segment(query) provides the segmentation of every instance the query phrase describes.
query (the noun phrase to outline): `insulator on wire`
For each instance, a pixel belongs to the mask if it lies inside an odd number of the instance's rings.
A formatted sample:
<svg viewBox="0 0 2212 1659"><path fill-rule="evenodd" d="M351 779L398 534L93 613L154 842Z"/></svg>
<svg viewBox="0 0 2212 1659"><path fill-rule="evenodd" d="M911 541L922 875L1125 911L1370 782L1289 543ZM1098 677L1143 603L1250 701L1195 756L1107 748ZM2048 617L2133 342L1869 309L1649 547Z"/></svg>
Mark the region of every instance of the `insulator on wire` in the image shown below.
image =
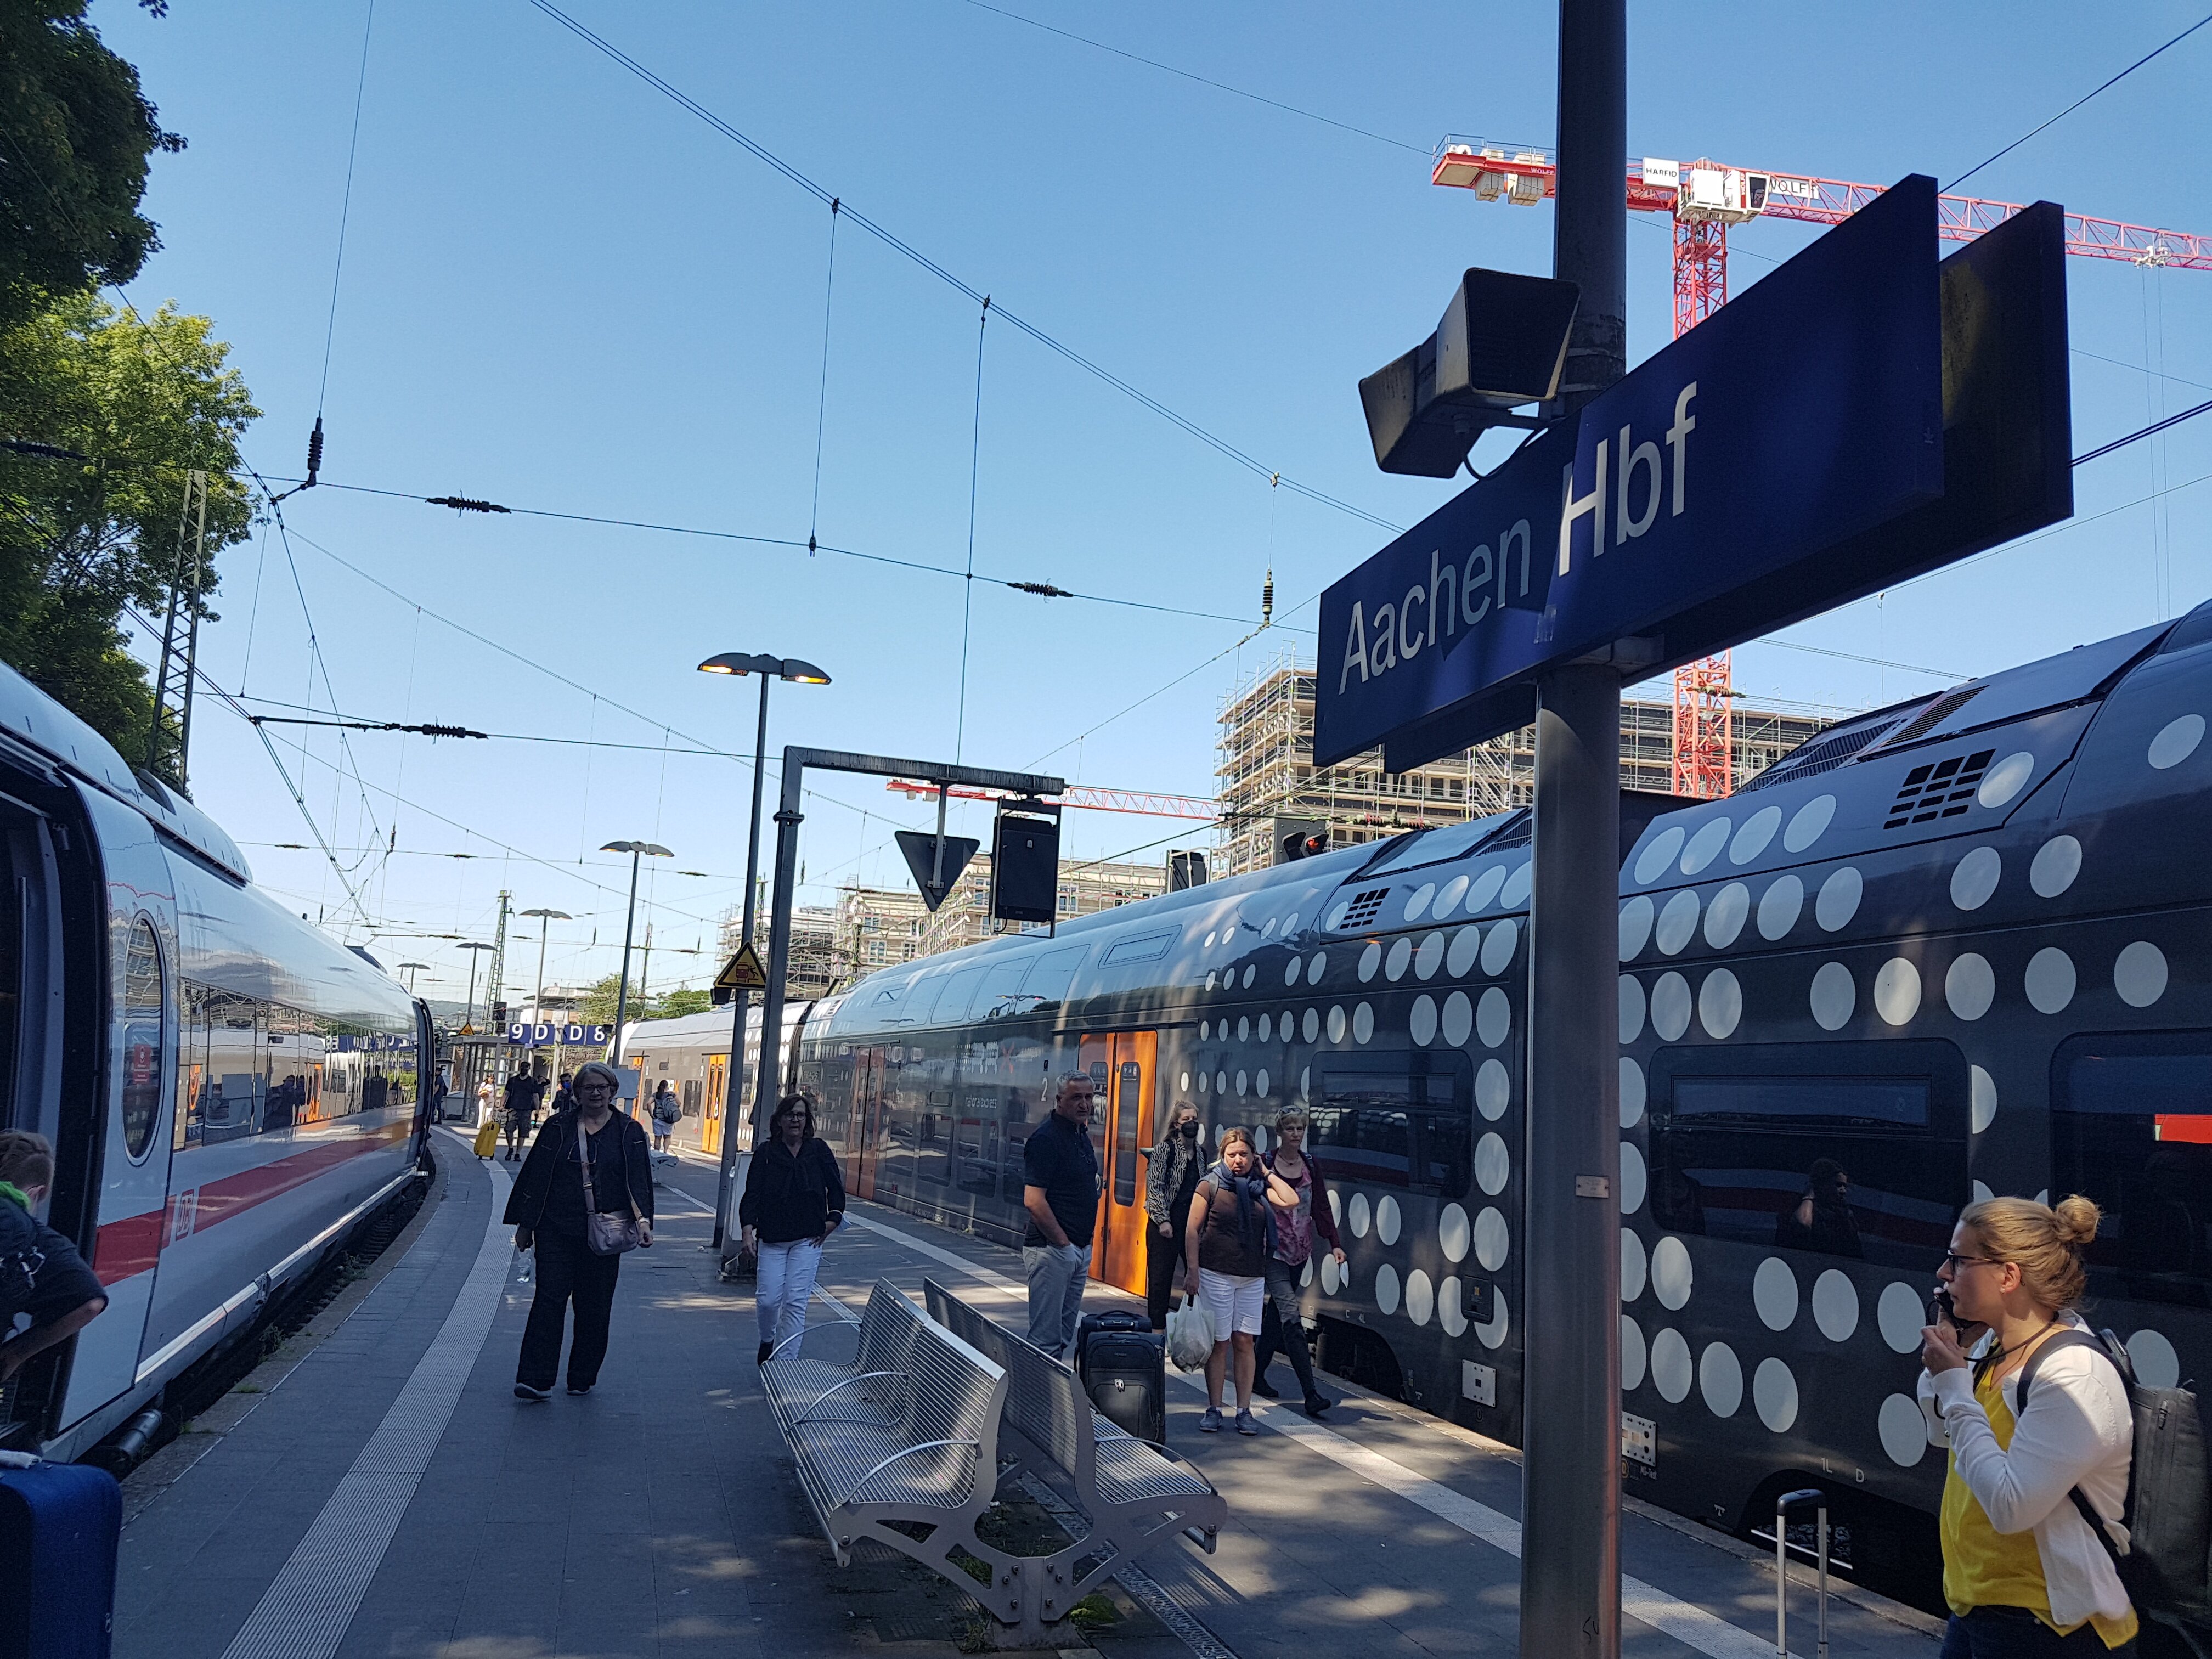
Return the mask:
<svg viewBox="0 0 2212 1659"><path fill-rule="evenodd" d="M1006 584L1012 589L1045 598L1065 597L1075 597L1070 591L1048 583L1025 581L1010 581Z"/></svg>
<svg viewBox="0 0 2212 1659"><path fill-rule="evenodd" d="M313 487L317 482L324 447L323 417L319 413L310 436L307 447L307 476L304 487Z"/></svg>
<svg viewBox="0 0 2212 1659"><path fill-rule="evenodd" d="M1262 626L1271 624L1274 598L1274 585L1272 568L1267 570L1263 586L1262 602Z"/></svg>
<svg viewBox="0 0 2212 1659"><path fill-rule="evenodd" d="M479 499L454 496L426 498L427 504L446 507L457 511L467 511L491 514L509 514L511 509L504 506Z"/></svg>

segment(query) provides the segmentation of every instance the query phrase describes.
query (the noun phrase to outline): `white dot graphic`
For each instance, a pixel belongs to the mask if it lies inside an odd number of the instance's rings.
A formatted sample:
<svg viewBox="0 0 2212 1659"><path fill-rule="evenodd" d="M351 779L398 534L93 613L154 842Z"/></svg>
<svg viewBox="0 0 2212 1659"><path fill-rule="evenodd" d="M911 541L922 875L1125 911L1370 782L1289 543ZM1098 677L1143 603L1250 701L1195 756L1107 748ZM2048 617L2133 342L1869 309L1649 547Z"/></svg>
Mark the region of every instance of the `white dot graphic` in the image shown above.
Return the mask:
<svg viewBox="0 0 2212 1659"><path fill-rule="evenodd" d="M1993 766L1985 775L1976 797L1979 805L1992 809L2006 805L2020 793L2034 773L2034 756L2025 750L2010 754Z"/></svg>
<svg viewBox="0 0 2212 1659"><path fill-rule="evenodd" d="M1926 1322L1924 1299L1917 1289L1899 1280L1885 1286L1877 1302L1877 1327L1886 1345L1899 1353L1917 1352L1922 1344L1921 1331Z"/></svg>
<svg viewBox="0 0 2212 1659"><path fill-rule="evenodd" d="M1949 889L1953 902L1960 910L1972 911L1979 908L1994 894L2001 878L2002 864L2001 856L1994 847L1982 846L1969 851L1954 869Z"/></svg>
<svg viewBox="0 0 2212 1659"><path fill-rule="evenodd" d="M1250 1025L1249 1018L1240 1017L1237 1026L1237 1040L1240 1044L1248 1043L1250 1039Z"/></svg>
<svg viewBox="0 0 2212 1659"><path fill-rule="evenodd" d="M1619 1040L1624 1045L1634 1042L1641 1036L1645 1017L1645 994L1640 981L1633 975L1623 974L1619 977Z"/></svg>
<svg viewBox="0 0 2212 1659"><path fill-rule="evenodd" d="M1728 843L1731 824L1727 817L1716 817L1702 825L1690 840L1682 855L1679 867L1682 874L1693 876L1699 873L1711 865Z"/></svg>
<svg viewBox="0 0 2212 1659"><path fill-rule="evenodd" d="M1838 1343L1846 1340L1855 1333L1859 1319L1859 1304L1856 1289L1848 1276L1838 1268L1825 1269L1816 1279L1810 1300L1815 1326L1826 1339Z"/></svg>
<svg viewBox="0 0 2212 1659"><path fill-rule="evenodd" d="M1295 986L1300 978L1303 963L1300 958L1293 957L1285 964L1284 984L1287 987Z"/></svg>
<svg viewBox="0 0 2212 1659"><path fill-rule="evenodd" d="M1761 1422L1772 1432L1784 1433L1793 1425L1799 1407L1796 1382L1787 1364L1777 1358L1770 1357L1761 1361L1754 1372L1752 1394L1755 1410Z"/></svg>
<svg viewBox="0 0 2212 1659"><path fill-rule="evenodd" d="M1754 1310L1765 1328L1778 1332L1787 1329L1796 1318L1801 1297L1796 1277L1788 1264L1778 1257L1770 1256L1763 1261L1754 1274L1753 1291Z"/></svg>
<svg viewBox="0 0 2212 1659"><path fill-rule="evenodd" d="M1208 932L1202 943L1202 949L1211 949L1215 943L1218 934L1218 930Z"/></svg>
<svg viewBox="0 0 2212 1659"><path fill-rule="evenodd" d="M2171 1389L2179 1383L2179 1363L2177 1352L2169 1340L2157 1330L2146 1328L2136 1332L2128 1338L2125 1346L2139 1383L2148 1388Z"/></svg>
<svg viewBox="0 0 2212 1659"><path fill-rule="evenodd" d="M1440 921L1445 919L1456 906L1469 885L1469 877L1460 875L1453 878L1442 887L1435 902L1434 916Z"/></svg>
<svg viewBox="0 0 2212 1659"><path fill-rule="evenodd" d="M1742 1401L1743 1381L1741 1364L1732 1348L1721 1341L1709 1345L1699 1359L1699 1388L1706 1406L1716 1416L1725 1418L1734 1415Z"/></svg>
<svg viewBox="0 0 2212 1659"><path fill-rule="evenodd" d="M1418 920L1426 910L1437 890L1434 884L1427 883L1420 885L1408 897L1404 908L1404 920L1408 922Z"/></svg>
<svg viewBox="0 0 2212 1659"><path fill-rule="evenodd" d="M1304 1041L1310 1044L1317 1040L1320 1029L1320 1017L1317 1009L1309 1007L1304 1012L1300 1028Z"/></svg>
<svg viewBox="0 0 2212 1659"><path fill-rule="evenodd" d="M1758 908L1757 925L1760 936L1771 942L1779 940L1794 927L1802 910L1804 890L1802 882L1796 875L1784 875L1777 878L1764 892Z"/></svg>
<svg viewBox="0 0 2212 1659"><path fill-rule="evenodd" d="M2116 960L2113 977L2115 988L2121 1000L2131 1007L2142 1008L2154 1005L2164 995L2169 980L2166 959L2157 945L2146 941L2136 941L2124 948Z"/></svg>
<svg viewBox="0 0 2212 1659"><path fill-rule="evenodd" d="M1370 1227L1370 1201L1364 1194L1355 1194L1350 1201L1348 1224L1355 1237L1364 1238Z"/></svg>
<svg viewBox="0 0 2212 1659"><path fill-rule="evenodd" d="M2191 713L2179 717L2163 726L2150 744L2147 757L2149 765L2156 769L2168 769L2189 757L2201 744L2207 726L2203 716Z"/></svg>
<svg viewBox="0 0 2212 1659"><path fill-rule="evenodd" d="M1505 876L1505 866L1498 864L1481 872L1475 879L1467 896L1465 906L1467 913L1472 915L1487 907L1498 893Z"/></svg>
<svg viewBox="0 0 2212 1659"><path fill-rule="evenodd" d="M1400 1298L1400 1285L1397 1273L1394 1266L1385 1263L1376 1271L1374 1299L1380 1312L1387 1316L1396 1312Z"/></svg>
<svg viewBox="0 0 2212 1659"><path fill-rule="evenodd" d="M1328 1013L1327 1025L1328 1040L1333 1044L1340 1044L1344 1040L1347 1027L1346 1017L1341 1004L1331 1007Z"/></svg>
<svg viewBox="0 0 2212 1659"><path fill-rule="evenodd" d="M1364 949L1357 967L1358 976L1362 983L1370 982L1381 966L1382 950L1379 942L1370 942Z"/></svg>
<svg viewBox="0 0 2212 1659"><path fill-rule="evenodd" d="M1476 1018L1476 1034L1485 1047L1495 1048L1504 1042L1510 1029L1510 1006L1509 998L1502 988L1493 986L1485 990L1477 1006Z"/></svg>
<svg viewBox="0 0 2212 1659"><path fill-rule="evenodd" d="M1973 1133L1979 1133L1986 1130L1993 1120L1997 1106L1997 1094L1992 1076L1979 1065L1970 1066L1970 1095L1971 1126Z"/></svg>
<svg viewBox="0 0 2212 1659"><path fill-rule="evenodd" d="M1654 1030L1667 1042L1679 1039L1688 1028L1692 1000L1686 980L1680 972L1669 971L1653 984L1650 1000L1650 1017Z"/></svg>
<svg viewBox="0 0 2212 1659"><path fill-rule="evenodd" d="M1409 1034L1415 1045L1425 1047L1432 1042L1437 1033L1438 1020L1438 1011L1432 997L1425 993L1417 998L1409 1013Z"/></svg>
<svg viewBox="0 0 2212 1659"><path fill-rule="evenodd" d="M1309 960L1307 970L1307 984L1317 985L1322 976L1326 963L1326 952L1316 951Z"/></svg>
<svg viewBox="0 0 2212 1659"><path fill-rule="evenodd" d="M1300 1076L1299 1096L1302 1100L1310 1098L1310 1085L1311 1067L1308 1066L1302 1069Z"/></svg>
<svg viewBox="0 0 2212 1659"><path fill-rule="evenodd" d="M1707 1035L1717 1040L1726 1039L1736 1029L1743 1012L1743 995L1740 983L1733 971L1723 968L1709 974L1699 988L1698 1003L1699 1022Z"/></svg>
<svg viewBox="0 0 2212 1659"><path fill-rule="evenodd" d="M1633 1302L1642 1294L1647 1281L1648 1261L1645 1248L1640 1237L1633 1229L1624 1225L1620 1230L1621 1273L1621 1297L1625 1304Z"/></svg>
<svg viewBox="0 0 2212 1659"><path fill-rule="evenodd" d="M1978 1203L1988 1201L1994 1194L1992 1189L1982 1181L1976 1179L1972 1183L1972 1201Z"/></svg>
<svg viewBox="0 0 2212 1659"><path fill-rule="evenodd" d="M1741 866L1750 862L1764 852L1781 823L1782 813L1780 806L1770 805L1754 813L1737 831L1729 849L1729 858L1732 864Z"/></svg>
<svg viewBox="0 0 2212 1659"><path fill-rule="evenodd" d="M1842 963L1832 962L1824 964L1814 975L1809 1002L1814 1018L1825 1030L1837 1030L1850 1018L1856 1005L1856 986L1849 969Z"/></svg>
<svg viewBox="0 0 2212 1659"><path fill-rule="evenodd" d="M1814 912L1817 923L1824 931L1835 932L1848 924L1858 910L1863 891L1863 878L1856 867L1846 866L1835 871L1824 881L1815 902Z"/></svg>
<svg viewBox="0 0 2212 1659"><path fill-rule="evenodd" d="M1641 1385L1646 1371L1647 1354L1642 1330L1634 1319L1624 1313L1620 1317L1620 1365L1621 1384L1624 1393L1632 1391Z"/></svg>
<svg viewBox="0 0 2212 1659"><path fill-rule="evenodd" d="M1632 1142L1620 1142L1619 1202L1621 1214L1634 1214L1642 1206L1645 1194L1647 1178L1646 1166L1641 1150Z"/></svg>
<svg viewBox="0 0 2212 1659"><path fill-rule="evenodd" d="M1619 1062L1619 1117L1620 1128L1631 1128L1642 1119L1646 1105L1646 1083L1644 1073L1635 1060L1628 1056L1621 1056Z"/></svg>
<svg viewBox="0 0 2212 1659"><path fill-rule="evenodd" d="M1249 965L1244 969L1241 980L1241 986L1249 990L1254 982L1256 971L1256 965Z"/></svg>
<svg viewBox="0 0 2212 1659"><path fill-rule="evenodd" d="M1426 1326L1434 1310L1435 1293L1428 1273L1416 1268L1407 1276L1404 1292L1407 1316L1417 1327Z"/></svg>
<svg viewBox="0 0 2212 1659"><path fill-rule="evenodd" d="M1477 1072L1475 1082L1475 1097L1478 1109L1486 1120L1494 1121L1504 1115L1510 1103L1510 1075L1503 1062L1493 1057L1484 1060Z"/></svg>
<svg viewBox="0 0 2212 1659"><path fill-rule="evenodd" d="M1335 931L1341 927L1349 909L1349 901L1340 901L1330 911L1324 925L1328 931Z"/></svg>
<svg viewBox="0 0 2212 1659"><path fill-rule="evenodd" d="M1444 1042L1449 1047L1457 1048L1465 1044L1473 1027L1473 1003L1465 992L1455 990L1446 998L1442 1010L1441 1026Z"/></svg>
<svg viewBox="0 0 2212 1659"><path fill-rule="evenodd" d="M1636 861L1633 876L1638 884L1649 884L1667 872L1684 844L1686 832L1680 825L1673 825L1661 831L1644 850Z"/></svg>
<svg viewBox="0 0 2212 1659"><path fill-rule="evenodd" d="M1261 930L1261 939L1265 940L1273 937L1277 927L1277 920L1270 917Z"/></svg>
<svg viewBox="0 0 2212 1659"><path fill-rule="evenodd" d="M2068 890L2079 874L2082 861L2081 843L2073 836L2062 834L2053 837L2039 848L2031 865L2029 877L2031 889L2038 896L2047 898L2058 896Z"/></svg>
<svg viewBox="0 0 2212 1659"><path fill-rule="evenodd" d="M2055 946L2039 950L2027 963L2024 981L2028 1001L2039 1012L2047 1015L2060 1012L2071 1003L2076 987L2075 969L2069 956Z"/></svg>
<svg viewBox="0 0 2212 1659"><path fill-rule="evenodd" d="M1227 1072L1224 1070L1217 1070L1214 1078L1214 1088L1217 1094L1226 1094L1229 1086Z"/></svg>
<svg viewBox="0 0 2212 1659"><path fill-rule="evenodd" d="M1504 1265L1510 1251L1510 1228L1502 1212L1494 1207L1486 1206L1477 1216L1473 1231L1473 1247L1478 1264L1487 1271L1496 1272Z"/></svg>
<svg viewBox="0 0 2212 1659"><path fill-rule="evenodd" d="M1340 1285L1343 1280L1343 1273L1334 1255L1322 1255L1320 1270L1324 1292L1333 1296L1338 1293Z"/></svg>
<svg viewBox="0 0 2212 1659"><path fill-rule="evenodd" d="M1503 1139L1493 1131L1484 1134L1477 1143L1474 1157L1474 1170L1477 1184L1485 1194L1494 1196L1503 1191L1509 1179L1510 1165L1510 1153Z"/></svg>
<svg viewBox="0 0 2212 1659"><path fill-rule="evenodd" d="M1198 1076L1198 1091L1202 1096L1208 1094L1211 1089L1211 1076L1202 1072Z"/></svg>
<svg viewBox="0 0 2212 1659"><path fill-rule="evenodd" d="M1455 1264L1463 1260L1469 1248L1471 1237L1468 1218L1463 1207L1455 1201L1446 1206L1439 1216L1438 1225L1439 1247L1447 1259Z"/></svg>
<svg viewBox="0 0 2212 1659"><path fill-rule="evenodd" d="M1651 1340L1649 1364L1651 1379L1660 1395L1670 1404L1679 1404L1687 1397L1693 1378L1693 1366L1689 1346L1678 1331L1669 1328L1662 1329Z"/></svg>
<svg viewBox="0 0 2212 1659"><path fill-rule="evenodd" d="M1669 1310L1679 1310L1688 1303L1692 1291L1693 1268L1687 1249L1680 1238L1671 1234L1661 1238L1651 1252L1650 1271L1651 1288L1658 1302Z"/></svg>
<svg viewBox="0 0 2212 1659"><path fill-rule="evenodd" d="M1387 957L1384 971L1389 981L1394 984L1403 976L1412 959L1413 947L1411 939L1402 936L1394 941Z"/></svg>
<svg viewBox="0 0 2212 1659"><path fill-rule="evenodd" d="M1468 1327L1465 1314L1462 1283L1455 1275L1443 1279L1437 1288L1437 1310L1439 1322L1448 1335L1455 1338L1463 1334Z"/></svg>
<svg viewBox="0 0 2212 1659"><path fill-rule="evenodd" d="M1268 1094L1269 1075L1267 1070L1263 1068L1257 1071L1255 1079L1255 1093L1263 1098ZM1261 1150L1264 1150L1264 1141L1266 1132L1263 1128L1261 1132L1263 1144Z"/></svg>
<svg viewBox="0 0 2212 1659"><path fill-rule="evenodd" d="M1429 934L1422 942L1416 953L1415 969L1417 977L1423 981L1431 979L1443 964L1447 945L1446 937L1438 932Z"/></svg>
<svg viewBox="0 0 2212 1659"><path fill-rule="evenodd" d="M1835 813L1836 799L1832 795L1824 794L1805 804L1792 816L1784 836L1784 846L1790 853L1802 852L1814 844L1826 830Z"/></svg>
<svg viewBox="0 0 2212 1659"><path fill-rule="evenodd" d="M1905 1468L1917 1464L1927 1450L1926 1423L1916 1399L1902 1394L1893 1394L1883 1399L1878 1413L1878 1435L1885 1451L1893 1462Z"/></svg>
<svg viewBox="0 0 2212 1659"><path fill-rule="evenodd" d="M1480 954L1481 967L1486 974L1494 976L1502 973L1512 960L1517 945L1518 925L1510 919L1492 925L1486 937Z"/></svg>
<svg viewBox="0 0 2212 1659"><path fill-rule="evenodd" d="M1678 954L1689 942L1695 932L1699 907L1698 896L1693 890L1682 890L1673 896L1660 914L1655 929L1655 941L1662 953L1669 956Z"/></svg>
<svg viewBox="0 0 2212 1659"><path fill-rule="evenodd" d="M1303 1267L1299 1281L1302 1288L1309 1287L1313 1284L1315 1274L1315 1263L1310 1255Z"/></svg>
<svg viewBox="0 0 2212 1659"><path fill-rule="evenodd" d="M1749 888L1741 882L1730 882L1716 894L1707 909L1704 932L1708 945L1719 951L1733 945L1742 930L1750 911Z"/></svg>
<svg viewBox="0 0 2212 1659"><path fill-rule="evenodd" d="M1191 1087L1191 1075L1187 1070L1180 1073L1179 1088L1180 1091L1188 1092Z"/></svg>
<svg viewBox="0 0 2212 1659"><path fill-rule="evenodd" d="M1210 1022L1203 1018L1200 1023L1200 1034L1201 1042L1206 1042L1211 1040Z"/></svg>
<svg viewBox="0 0 2212 1659"><path fill-rule="evenodd" d="M1994 971L1988 961L1978 953L1967 952L1955 959L1946 972L1944 988L1946 1005L1955 1017L1969 1022L1981 1018L1993 1004L1996 986Z"/></svg>
<svg viewBox="0 0 2212 1659"><path fill-rule="evenodd" d="M1529 897L1533 879L1533 861L1524 861L1511 870L1506 878L1500 894L1500 904L1506 908L1516 908L1524 905Z"/></svg>
<svg viewBox="0 0 2212 1659"><path fill-rule="evenodd" d="M1899 1028L1910 1022L1918 1010L1923 994L1919 971L1914 963L1905 957L1893 957L1877 971L1873 989L1873 1003L1878 1015L1888 1024Z"/></svg>
<svg viewBox="0 0 2212 1659"><path fill-rule="evenodd" d="M1395 1245L1400 1236L1402 1221L1400 1208L1394 1196L1386 1195L1379 1200L1376 1209L1376 1231L1380 1242L1387 1246Z"/></svg>
<svg viewBox="0 0 2212 1659"><path fill-rule="evenodd" d="M1332 1219L1340 1226L1345 1224L1345 1212L1341 1196L1336 1189L1331 1188L1328 1194Z"/></svg>
<svg viewBox="0 0 2212 1659"><path fill-rule="evenodd" d="M1638 895L1622 905L1620 912L1618 951L1620 960L1624 963L1631 961L1640 952L1650 938L1655 918L1654 901L1647 895Z"/></svg>
<svg viewBox="0 0 2212 1659"><path fill-rule="evenodd" d="M1492 1316L1487 1322L1474 1327L1477 1335L1486 1347L1495 1349L1504 1342L1508 1335L1510 1324L1506 1299L1501 1289L1493 1287L1490 1298L1492 1304Z"/></svg>
<svg viewBox="0 0 2212 1659"><path fill-rule="evenodd" d="M1454 933L1448 950L1446 965L1447 971L1454 977L1463 977L1472 970L1477 960L1480 942L1480 928L1469 925Z"/></svg>

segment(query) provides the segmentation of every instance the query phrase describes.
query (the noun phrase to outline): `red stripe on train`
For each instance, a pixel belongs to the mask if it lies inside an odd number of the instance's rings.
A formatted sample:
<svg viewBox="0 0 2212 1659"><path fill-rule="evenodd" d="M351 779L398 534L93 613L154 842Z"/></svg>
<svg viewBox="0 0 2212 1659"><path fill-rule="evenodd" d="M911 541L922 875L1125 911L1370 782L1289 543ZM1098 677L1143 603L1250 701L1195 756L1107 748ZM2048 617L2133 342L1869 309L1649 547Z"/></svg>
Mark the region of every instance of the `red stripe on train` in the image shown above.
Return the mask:
<svg viewBox="0 0 2212 1659"><path fill-rule="evenodd" d="M100 1225L96 1237L94 1271L104 1286L154 1268L161 1251L173 1237L188 1237L301 1187L354 1157L380 1150L411 1133L412 1124L404 1120L366 1135L319 1144L268 1164L171 1195L161 1211L152 1211ZM180 1208L186 1217L181 1234L174 1231Z"/></svg>

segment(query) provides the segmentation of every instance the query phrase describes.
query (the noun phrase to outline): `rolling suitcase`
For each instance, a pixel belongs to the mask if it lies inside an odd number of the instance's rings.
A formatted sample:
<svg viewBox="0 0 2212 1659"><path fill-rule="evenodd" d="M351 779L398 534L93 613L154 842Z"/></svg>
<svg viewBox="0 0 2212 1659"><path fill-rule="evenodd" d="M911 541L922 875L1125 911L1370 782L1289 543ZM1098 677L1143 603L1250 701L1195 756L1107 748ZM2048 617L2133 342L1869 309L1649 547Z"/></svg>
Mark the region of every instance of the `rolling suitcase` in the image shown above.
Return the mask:
<svg viewBox="0 0 2212 1659"><path fill-rule="evenodd" d="M1151 1329L1149 1320L1139 1313L1113 1311L1085 1315L1076 1336L1077 1374L1096 1411L1130 1435L1157 1444L1165 1441L1165 1353L1163 1336Z"/></svg>
<svg viewBox="0 0 2212 1659"><path fill-rule="evenodd" d="M478 1129L474 1142L474 1155L480 1159L489 1159L497 1153L501 1130L498 1122L494 1119L486 1121Z"/></svg>
<svg viewBox="0 0 2212 1659"><path fill-rule="evenodd" d="M0 1659L108 1659L121 1518L120 1488L106 1471L84 1465L31 1462L28 1467L0 1466Z"/></svg>

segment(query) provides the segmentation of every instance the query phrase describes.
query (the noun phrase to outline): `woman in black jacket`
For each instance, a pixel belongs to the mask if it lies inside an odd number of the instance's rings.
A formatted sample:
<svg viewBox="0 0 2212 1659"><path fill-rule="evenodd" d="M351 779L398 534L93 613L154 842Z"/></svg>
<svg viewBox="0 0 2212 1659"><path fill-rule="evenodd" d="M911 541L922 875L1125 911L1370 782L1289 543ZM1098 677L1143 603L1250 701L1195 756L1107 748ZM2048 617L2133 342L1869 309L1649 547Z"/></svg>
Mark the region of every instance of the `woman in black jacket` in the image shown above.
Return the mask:
<svg viewBox="0 0 2212 1659"><path fill-rule="evenodd" d="M579 1068L573 1087L575 1108L556 1114L538 1133L516 1178L503 1218L516 1227L516 1246L536 1252L535 1293L521 1347L514 1392L520 1400L545 1401L556 1379L568 1305L574 1301L574 1322L568 1368L567 1393L580 1396L592 1391L605 1354L621 1256L594 1255L586 1243L587 1186L599 1212L633 1214L639 1222L642 1245L651 1246L653 1199L648 1140L641 1124L612 1109L620 1083L612 1067L594 1060Z"/></svg>
<svg viewBox="0 0 2212 1659"><path fill-rule="evenodd" d="M798 1352L824 1242L844 1218L845 1194L836 1159L826 1143L817 1137L811 1103L800 1094L781 1099L770 1122L769 1137L753 1152L738 1212L744 1247L757 1251L757 1311L759 1340L757 1363L763 1363L787 1343Z"/></svg>

